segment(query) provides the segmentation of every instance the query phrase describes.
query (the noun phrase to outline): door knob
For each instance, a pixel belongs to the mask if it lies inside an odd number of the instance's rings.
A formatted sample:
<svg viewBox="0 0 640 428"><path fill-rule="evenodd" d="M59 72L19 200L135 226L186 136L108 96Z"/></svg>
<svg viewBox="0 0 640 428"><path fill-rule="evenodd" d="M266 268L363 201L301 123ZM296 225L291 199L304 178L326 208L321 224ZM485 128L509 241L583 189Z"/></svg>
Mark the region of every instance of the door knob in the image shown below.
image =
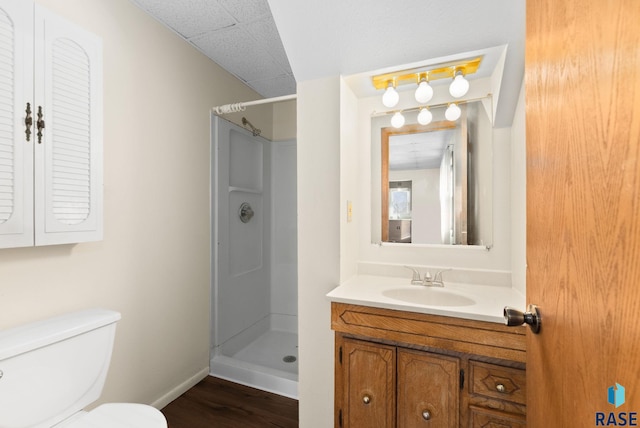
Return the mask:
<svg viewBox="0 0 640 428"><path fill-rule="evenodd" d="M536 305L528 305L527 312L522 312L516 309L509 307L504 307L504 315L505 325L510 326L519 326L525 324L529 325L533 333L539 333L541 325L541 318L540 313Z"/></svg>

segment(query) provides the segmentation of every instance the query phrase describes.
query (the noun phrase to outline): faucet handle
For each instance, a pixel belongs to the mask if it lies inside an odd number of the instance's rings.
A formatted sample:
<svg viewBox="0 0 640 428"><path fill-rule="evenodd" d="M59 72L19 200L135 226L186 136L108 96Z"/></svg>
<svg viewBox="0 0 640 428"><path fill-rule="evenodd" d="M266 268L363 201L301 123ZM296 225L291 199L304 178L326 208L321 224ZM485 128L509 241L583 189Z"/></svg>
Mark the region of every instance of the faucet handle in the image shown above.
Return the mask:
<svg viewBox="0 0 640 428"><path fill-rule="evenodd" d="M450 271L454 269L450 268L447 268L445 269L440 270L435 274L433 282L434 281L435 282L443 283L442 277L442 273L445 271Z"/></svg>
<svg viewBox="0 0 640 428"><path fill-rule="evenodd" d="M408 266L403 266L406 268L411 270L412 271L412 275L411 284L422 284L422 280L421 280L419 271L415 268Z"/></svg>

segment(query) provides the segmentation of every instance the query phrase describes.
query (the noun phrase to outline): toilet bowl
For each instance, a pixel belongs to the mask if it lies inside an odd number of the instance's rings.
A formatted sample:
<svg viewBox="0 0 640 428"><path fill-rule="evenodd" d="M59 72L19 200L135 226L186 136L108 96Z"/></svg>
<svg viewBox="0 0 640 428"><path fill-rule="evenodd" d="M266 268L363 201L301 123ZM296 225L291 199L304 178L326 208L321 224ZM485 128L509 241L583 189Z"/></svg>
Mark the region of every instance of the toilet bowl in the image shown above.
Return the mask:
<svg viewBox="0 0 640 428"><path fill-rule="evenodd" d="M150 406L140 404L124 403L112 403L101 405L89 412L84 412L58 424L53 428L142 428L167 427L166 420L161 412Z"/></svg>
<svg viewBox="0 0 640 428"><path fill-rule="evenodd" d="M0 410L0 428L108 428L167 428L167 423L162 413L153 407L141 404L123 403L103 404L90 411L82 410L99 398L103 388L109 366L115 334L115 326L120 317L119 313L107 310L94 309L64 315L5 330L0 332Z"/></svg>

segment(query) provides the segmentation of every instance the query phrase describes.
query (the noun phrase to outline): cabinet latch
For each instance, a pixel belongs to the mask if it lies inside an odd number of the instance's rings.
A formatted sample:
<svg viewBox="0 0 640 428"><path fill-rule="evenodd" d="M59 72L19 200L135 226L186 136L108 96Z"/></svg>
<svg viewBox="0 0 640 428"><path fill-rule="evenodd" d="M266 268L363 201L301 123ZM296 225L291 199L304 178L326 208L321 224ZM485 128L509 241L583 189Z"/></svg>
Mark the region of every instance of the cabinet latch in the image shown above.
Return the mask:
<svg viewBox="0 0 640 428"><path fill-rule="evenodd" d="M338 419L339 427L343 427L343 416L342 409L339 410Z"/></svg>
<svg viewBox="0 0 640 428"><path fill-rule="evenodd" d="M460 389L464 389L464 384L465 376L464 369L460 369Z"/></svg>
<svg viewBox="0 0 640 428"><path fill-rule="evenodd" d="M38 106L37 118L36 125L37 130L38 144L41 144L42 142L43 131L45 127L45 122L43 119L42 107Z"/></svg>
<svg viewBox="0 0 640 428"><path fill-rule="evenodd" d="M25 120L25 128L26 142L30 141L30 137L32 132L31 129L32 124L33 126L33 118L31 114L32 113L30 103L27 103L25 113L26 113Z"/></svg>
<svg viewBox="0 0 640 428"><path fill-rule="evenodd" d="M339 363L342 364L342 346L340 346L339 349Z"/></svg>

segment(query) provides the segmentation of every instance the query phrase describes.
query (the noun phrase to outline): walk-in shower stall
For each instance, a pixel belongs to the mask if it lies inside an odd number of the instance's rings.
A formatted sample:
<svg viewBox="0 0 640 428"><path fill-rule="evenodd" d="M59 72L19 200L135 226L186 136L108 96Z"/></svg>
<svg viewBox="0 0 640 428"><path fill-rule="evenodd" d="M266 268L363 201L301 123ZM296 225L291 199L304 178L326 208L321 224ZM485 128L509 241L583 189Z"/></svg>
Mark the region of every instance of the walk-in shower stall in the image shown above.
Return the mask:
<svg viewBox="0 0 640 428"><path fill-rule="evenodd" d="M269 141L215 115L212 118L212 282L212 318L211 375L297 399L298 360L297 345L297 262L296 193L296 141Z"/></svg>

